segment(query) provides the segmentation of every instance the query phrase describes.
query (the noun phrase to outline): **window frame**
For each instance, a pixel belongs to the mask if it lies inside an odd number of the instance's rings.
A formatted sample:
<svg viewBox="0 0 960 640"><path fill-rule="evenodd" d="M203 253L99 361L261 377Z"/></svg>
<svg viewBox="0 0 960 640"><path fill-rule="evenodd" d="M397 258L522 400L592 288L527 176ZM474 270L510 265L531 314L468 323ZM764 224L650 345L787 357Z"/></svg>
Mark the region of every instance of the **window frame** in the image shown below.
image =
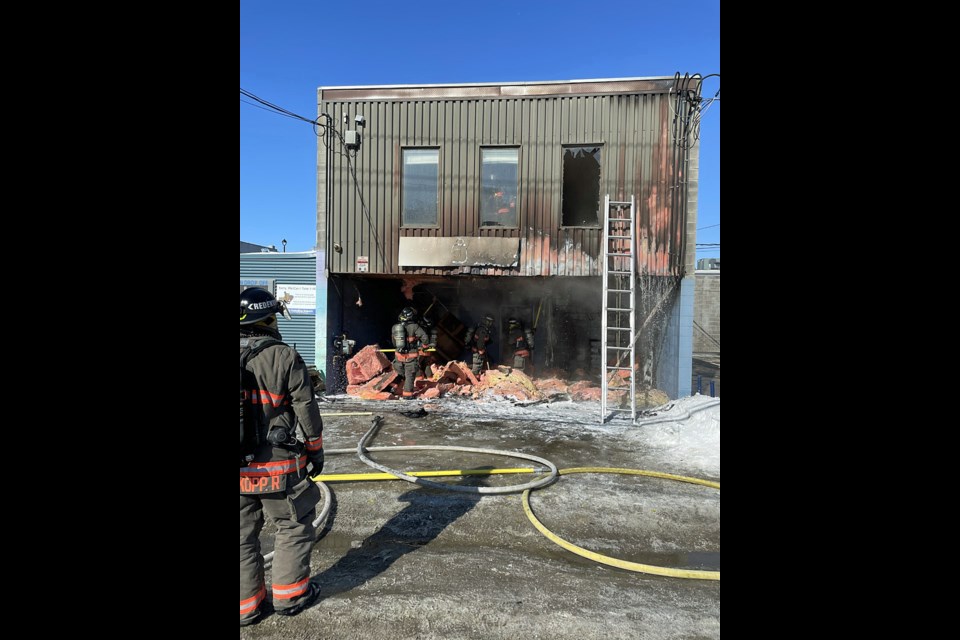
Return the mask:
<svg viewBox="0 0 960 640"><path fill-rule="evenodd" d="M400 150L399 201L398 206L400 217L400 229L440 229L442 217L442 194L443 182L441 170L442 164L442 148L437 145L401 145ZM437 152L436 176L437 186L437 197L436 222L431 224L405 223L405 216L404 201L405 195L404 190L405 170L404 151L423 151L432 150Z"/></svg>
<svg viewBox="0 0 960 640"><path fill-rule="evenodd" d="M560 229L587 229L591 230L603 228L604 213L602 210L604 200L601 194L603 193L603 172L602 159L604 154L605 146L603 142L592 143L589 142L585 143L579 143L561 144L561 151L560 166L561 170L560 191ZM597 148L601 155L600 164L600 174L598 178L598 199L596 211L597 217L597 221L595 225L565 225L563 222L564 217L563 210L563 198L564 194L563 190L565 170L565 164L564 157L567 150L573 148Z"/></svg>
<svg viewBox="0 0 960 640"><path fill-rule="evenodd" d="M520 204L521 200L521 145L516 144L490 145L479 145L478 159L479 172L477 194L477 228L481 231L516 230L522 228ZM516 224L512 226L483 225L483 188L484 174L483 153L485 149L494 150L515 150L517 158L516 167L516 213Z"/></svg>

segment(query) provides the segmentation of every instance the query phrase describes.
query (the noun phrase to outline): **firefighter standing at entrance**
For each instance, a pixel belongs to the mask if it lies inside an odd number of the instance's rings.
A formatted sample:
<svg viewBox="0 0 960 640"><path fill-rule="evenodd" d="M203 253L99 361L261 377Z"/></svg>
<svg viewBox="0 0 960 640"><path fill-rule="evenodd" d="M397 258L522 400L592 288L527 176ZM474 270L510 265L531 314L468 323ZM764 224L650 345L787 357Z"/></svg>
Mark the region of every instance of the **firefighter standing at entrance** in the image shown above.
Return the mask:
<svg viewBox="0 0 960 640"><path fill-rule="evenodd" d="M468 329L464 339L465 347L473 351L472 366L472 371L475 376L479 376L485 363L487 362L487 344L491 342L494 322L494 317L488 314L484 316L480 323Z"/></svg>
<svg viewBox="0 0 960 640"><path fill-rule="evenodd" d="M265 596L264 565L259 537L266 514L277 526L272 574L273 607L277 615L297 615L316 600L321 588L310 581L310 556L316 535L313 522L321 495L310 476L320 474L323 464L322 421L307 368L299 353L280 341L275 314L287 310L267 290L252 287L240 293L240 330L241 364L255 379L247 404L253 423L251 435L241 441L240 494L240 627L260 622ZM298 422L305 441L300 441L295 434ZM245 348L257 354L245 359ZM273 343L258 352L265 340Z"/></svg>
<svg viewBox="0 0 960 640"><path fill-rule="evenodd" d="M512 317L508 321L508 343L514 351L514 357L513 368L525 371L526 366L529 364L532 370L532 351L534 347L534 335L532 330L525 328L519 319Z"/></svg>
<svg viewBox="0 0 960 640"><path fill-rule="evenodd" d="M403 378L403 389L401 398L409 399L415 396L413 392L415 379L420 370L419 360L421 356L427 355L425 348L435 348L435 344L430 343L430 338L417 321L417 311L411 307L405 307L400 313L397 324L393 325L391 329L391 338L396 350L393 365L394 370Z"/></svg>

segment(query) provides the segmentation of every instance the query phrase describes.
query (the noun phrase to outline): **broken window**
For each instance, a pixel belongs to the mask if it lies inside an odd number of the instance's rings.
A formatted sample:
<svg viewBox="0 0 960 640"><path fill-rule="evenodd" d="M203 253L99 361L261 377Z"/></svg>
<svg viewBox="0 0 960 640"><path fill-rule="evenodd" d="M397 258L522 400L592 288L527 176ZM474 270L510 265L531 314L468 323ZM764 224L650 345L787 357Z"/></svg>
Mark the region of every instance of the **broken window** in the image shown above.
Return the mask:
<svg viewBox="0 0 960 640"><path fill-rule="evenodd" d="M518 227L518 207L517 203L518 185L518 168L519 148L481 148L481 182L480 227L503 227L514 228Z"/></svg>
<svg viewBox="0 0 960 640"><path fill-rule="evenodd" d="M563 149L562 227L599 227L601 146L568 146Z"/></svg>
<svg viewBox="0 0 960 640"><path fill-rule="evenodd" d="M439 197L439 149L402 149L401 203L402 215L402 227L438 227Z"/></svg>

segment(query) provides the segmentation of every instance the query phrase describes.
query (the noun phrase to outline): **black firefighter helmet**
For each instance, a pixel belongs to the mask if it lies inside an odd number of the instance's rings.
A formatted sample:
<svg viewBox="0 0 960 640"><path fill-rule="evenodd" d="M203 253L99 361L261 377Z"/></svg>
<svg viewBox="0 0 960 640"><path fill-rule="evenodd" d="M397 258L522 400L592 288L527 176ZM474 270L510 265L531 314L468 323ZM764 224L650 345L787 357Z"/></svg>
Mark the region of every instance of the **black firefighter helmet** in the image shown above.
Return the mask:
<svg viewBox="0 0 960 640"><path fill-rule="evenodd" d="M411 321L416 318L417 313L415 309L409 306L402 309L398 319L402 322L407 322Z"/></svg>
<svg viewBox="0 0 960 640"><path fill-rule="evenodd" d="M240 325L250 325L265 319L276 313L282 313L287 319L291 318L285 305L264 289L256 287L252 287L240 292Z"/></svg>

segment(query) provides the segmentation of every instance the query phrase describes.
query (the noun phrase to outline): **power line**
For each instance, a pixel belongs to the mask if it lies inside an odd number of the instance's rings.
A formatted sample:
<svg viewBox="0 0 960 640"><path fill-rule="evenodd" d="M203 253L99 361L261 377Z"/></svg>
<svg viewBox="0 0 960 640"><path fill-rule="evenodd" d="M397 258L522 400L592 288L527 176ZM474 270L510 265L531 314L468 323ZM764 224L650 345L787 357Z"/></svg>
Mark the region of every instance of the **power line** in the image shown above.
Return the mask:
<svg viewBox="0 0 960 640"><path fill-rule="evenodd" d="M309 119L263 99L248 91L247 91L240 87L240 92L242 95L255 101L266 107L277 114L303 121L312 125L317 125L319 124L316 119Z"/></svg>
<svg viewBox="0 0 960 640"><path fill-rule="evenodd" d="M703 247L719 247L721 243L697 243L696 245L698 248Z"/></svg>
<svg viewBox="0 0 960 640"><path fill-rule="evenodd" d="M241 103L275 114L294 119L300 119L289 116L283 113L280 113L272 109L265 107L259 105L242 99L239 99Z"/></svg>
<svg viewBox="0 0 960 640"><path fill-rule="evenodd" d="M697 229L698 231L720 226L720 223L716 223L718 224L711 225Z"/></svg>

